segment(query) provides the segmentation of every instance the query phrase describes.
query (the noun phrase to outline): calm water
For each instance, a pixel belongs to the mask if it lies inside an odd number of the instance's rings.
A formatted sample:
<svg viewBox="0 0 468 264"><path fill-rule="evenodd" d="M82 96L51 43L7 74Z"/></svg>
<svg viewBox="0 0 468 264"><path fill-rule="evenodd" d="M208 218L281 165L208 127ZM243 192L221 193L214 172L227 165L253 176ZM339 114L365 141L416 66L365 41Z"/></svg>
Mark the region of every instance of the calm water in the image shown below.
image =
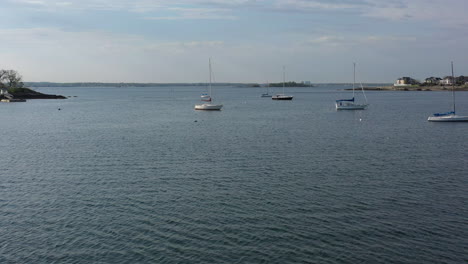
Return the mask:
<svg viewBox="0 0 468 264"><path fill-rule="evenodd" d="M0 104L1 135L0 140L0 263L468 263L468 123L430 123L425 120L431 113L450 110L450 94L446 92L367 92L371 105L368 110L336 112L333 100L349 95L344 86L323 86L314 88L290 88L289 93L295 95L294 101L276 101L258 96L266 90L259 88L216 88L214 97L226 106L219 112L200 112L192 109L204 89L195 87L129 88L39 88L43 92L75 96L66 100L31 100L26 103ZM459 114L468 114L468 92L459 92L457 96Z"/></svg>

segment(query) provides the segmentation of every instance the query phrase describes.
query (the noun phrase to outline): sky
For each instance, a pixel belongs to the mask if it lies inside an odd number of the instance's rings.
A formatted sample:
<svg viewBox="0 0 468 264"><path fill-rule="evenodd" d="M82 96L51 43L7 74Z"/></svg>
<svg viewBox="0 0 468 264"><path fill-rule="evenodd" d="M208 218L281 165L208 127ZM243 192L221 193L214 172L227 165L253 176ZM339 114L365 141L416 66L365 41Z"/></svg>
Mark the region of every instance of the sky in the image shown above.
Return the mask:
<svg viewBox="0 0 468 264"><path fill-rule="evenodd" d="M353 82L353 62L356 62L357 81L390 83L405 75L421 80L431 76L443 77L450 74L450 62L454 61L455 75L468 75L468 0L462 0L0 0L0 69L15 69L22 75L24 81L79 82L148 82L163 83L206 82L208 78L208 59L211 58L215 82L281 82L284 65L287 80L320 83Z"/></svg>

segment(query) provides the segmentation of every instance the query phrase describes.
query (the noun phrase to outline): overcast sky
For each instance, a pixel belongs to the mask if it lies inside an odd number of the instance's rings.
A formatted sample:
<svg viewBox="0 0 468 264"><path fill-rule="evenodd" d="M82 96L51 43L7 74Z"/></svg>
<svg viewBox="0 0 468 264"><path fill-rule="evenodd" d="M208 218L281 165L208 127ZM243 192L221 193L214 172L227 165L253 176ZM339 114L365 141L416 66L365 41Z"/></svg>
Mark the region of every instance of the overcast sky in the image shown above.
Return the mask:
<svg viewBox="0 0 468 264"><path fill-rule="evenodd" d="M468 75L468 0L462 0L0 0L0 69L16 69L26 81L83 82L202 82L207 80L208 57L212 57L215 79L220 82L274 82L282 80L282 65L286 66L286 79L297 81L309 80L314 83L327 82L352 82L352 63L357 62L357 79L363 82L392 82L399 77L410 76L419 79L431 76L444 76L450 74L450 61L454 61L456 75Z"/></svg>

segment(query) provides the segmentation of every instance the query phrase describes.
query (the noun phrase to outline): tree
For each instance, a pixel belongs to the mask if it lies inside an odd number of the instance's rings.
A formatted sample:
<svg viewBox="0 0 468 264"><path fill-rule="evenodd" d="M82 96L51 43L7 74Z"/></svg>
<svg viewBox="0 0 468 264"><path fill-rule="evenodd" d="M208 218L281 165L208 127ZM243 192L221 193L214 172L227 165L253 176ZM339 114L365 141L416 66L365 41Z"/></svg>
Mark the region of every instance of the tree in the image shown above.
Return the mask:
<svg viewBox="0 0 468 264"><path fill-rule="evenodd" d="M5 84L3 82L5 78L6 80L6 74L7 74L6 70L0 70L0 88L5 88Z"/></svg>
<svg viewBox="0 0 468 264"><path fill-rule="evenodd" d="M22 77L17 71L13 70L0 70L0 88L22 88L23 86Z"/></svg>

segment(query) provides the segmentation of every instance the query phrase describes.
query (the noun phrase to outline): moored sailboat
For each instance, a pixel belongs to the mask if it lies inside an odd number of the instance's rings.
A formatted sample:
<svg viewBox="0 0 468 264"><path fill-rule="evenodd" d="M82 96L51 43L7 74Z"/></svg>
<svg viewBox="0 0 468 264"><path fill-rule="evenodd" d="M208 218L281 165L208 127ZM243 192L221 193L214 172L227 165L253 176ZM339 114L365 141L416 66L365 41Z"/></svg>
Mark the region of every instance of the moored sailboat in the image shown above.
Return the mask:
<svg viewBox="0 0 468 264"><path fill-rule="evenodd" d="M344 99L336 100L335 105L337 110L364 110L366 109L368 105L367 103L367 99L365 95L364 90L361 83L361 87L365 100L366 100L366 104L361 104L355 103L355 79L356 72L355 67L356 69L356 63L353 63L353 87L352 89L353 93L353 97L350 99Z"/></svg>
<svg viewBox="0 0 468 264"><path fill-rule="evenodd" d="M452 111L444 113L436 113L429 117L428 116L428 121L435 122L468 122L468 116L460 116L456 114L455 94L455 90L454 85L455 87L455 82L453 66L453 62L451 62L452 83L452 104L453 108Z"/></svg>
<svg viewBox="0 0 468 264"><path fill-rule="evenodd" d="M285 94L285 66L283 66L283 93L281 94L277 94L273 96L272 95L272 100L292 100L293 98L293 96Z"/></svg>
<svg viewBox="0 0 468 264"><path fill-rule="evenodd" d="M207 95L202 95L201 99L202 101L211 102L212 100L212 74L211 61L211 57L209 60L209 94ZM204 104L199 104L195 105L195 110L222 110L220 109L224 106L221 104L203 103Z"/></svg>

